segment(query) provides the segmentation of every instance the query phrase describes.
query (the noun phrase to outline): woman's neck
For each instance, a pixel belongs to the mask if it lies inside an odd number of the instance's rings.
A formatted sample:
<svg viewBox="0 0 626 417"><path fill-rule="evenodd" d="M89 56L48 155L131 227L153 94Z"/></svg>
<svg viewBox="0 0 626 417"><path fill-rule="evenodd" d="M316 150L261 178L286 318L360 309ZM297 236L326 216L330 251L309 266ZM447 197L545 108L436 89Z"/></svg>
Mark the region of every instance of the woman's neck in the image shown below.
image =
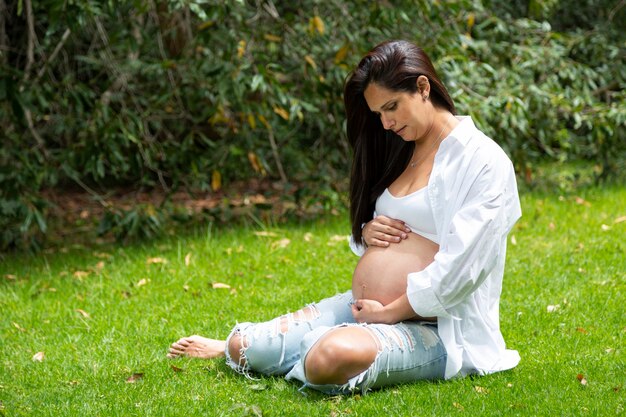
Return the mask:
<svg viewBox="0 0 626 417"><path fill-rule="evenodd" d="M424 160L438 148L438 146L443 139L449 135L449 134L459 122L448 110L442 110L436 112L429 132L424 140L416 141L412 161L410 162L410 166L416 166Z"/></svg>

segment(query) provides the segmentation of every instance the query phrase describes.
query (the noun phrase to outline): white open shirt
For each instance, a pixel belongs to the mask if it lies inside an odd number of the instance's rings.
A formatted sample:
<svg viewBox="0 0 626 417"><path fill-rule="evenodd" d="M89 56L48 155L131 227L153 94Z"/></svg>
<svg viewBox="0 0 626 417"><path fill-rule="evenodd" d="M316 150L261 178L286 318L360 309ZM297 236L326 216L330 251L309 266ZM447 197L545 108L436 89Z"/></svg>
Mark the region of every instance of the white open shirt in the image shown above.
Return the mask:
<svg viewBox="0 0 626 417"><path fill-rule="evenodd" d="M499 327L499 306L506 252L507 235L521 215L521 211L514 170L511 161L499 145L478 130L469 116L457 118L461 121L442 142L436 154L428 186L428 193L434 216L440 248L432 263L424 270L408 274L407 295L413 310L422 317L437 317L439 334L447 352L445 379L472 373L486 374L513 368L519 363L520 357L517 351L507 349ZM364 248L351 240L351 248L360 257L364 252Z"/></svg>

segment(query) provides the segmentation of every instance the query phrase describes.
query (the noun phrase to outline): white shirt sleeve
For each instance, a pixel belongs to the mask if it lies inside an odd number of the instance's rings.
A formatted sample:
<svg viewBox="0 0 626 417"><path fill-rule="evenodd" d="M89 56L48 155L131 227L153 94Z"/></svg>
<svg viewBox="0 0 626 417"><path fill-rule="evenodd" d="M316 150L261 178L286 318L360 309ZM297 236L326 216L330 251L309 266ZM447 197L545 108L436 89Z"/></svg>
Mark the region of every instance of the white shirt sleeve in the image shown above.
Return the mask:
<svg viewBox="0 0 626 417"><path fill-rule="evenodd" d="M350 248L354 254L360 257L365 253L365 246L361 243L357 243L352 235L350 235L348 239Z"/></svg>
<svg viewBox="0 0 626 417"><path fill-rule="evenodd" d="M478 175L467 190L467 194L458 208L450 216L450 220L441 236L440 249L432 263L422 271L408 274L407 293L410 304L416 313L424 317L440 317L451 318L450 309L465 299L480 286L496 265L500 256L502 237L509 231L506 227L507 211L507 187L508 175L493 166L485 165L479 171Z"/></svg>

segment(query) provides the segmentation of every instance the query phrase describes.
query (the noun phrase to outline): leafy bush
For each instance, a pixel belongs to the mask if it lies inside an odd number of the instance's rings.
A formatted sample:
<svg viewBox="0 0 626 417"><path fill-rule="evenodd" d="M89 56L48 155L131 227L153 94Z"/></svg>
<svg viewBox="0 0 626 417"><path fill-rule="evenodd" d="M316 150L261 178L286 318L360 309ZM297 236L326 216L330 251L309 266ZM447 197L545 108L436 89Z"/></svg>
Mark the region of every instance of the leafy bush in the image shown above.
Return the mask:
<svg viewBox="0 0 626 417"><path fill-rule="evenodd" d="M508 150L521 172L532 172L532 162L538 157L597 160L605 177L621 169L620 156L624 154L624 88L626 76L623 60L624 32L613 23L626 20L617 2L586 0L579 14L564 1L497 2L460 0L453 2L410 1L378 2L319 1L285 2L195 0L121 1L0 0L0 24L0 122L4 130L0 155L1 249L27 244L46 232L47 205L40 191L78 184L105 199L110 187L160 188L169 194L181 189L217 191L238 179L267 178L293 184L311 183L302 189L341 193L349 171L350 153L345 134L341 93L344 78L363 53L383 39L406 38L421 44L433 57L462 112L474 115L481 127ZM111 207L101 221L101 232L113 232L122 240L128 234L158 233L164 215ZM584 13L588 5L601 5L597 13ZM553 31L550 21L559 21L560 32ZM557 18L567 8L566 20Z"/></svg>
<svg viewBox="0 0 626 417"><path fill-rule="evenodd" d="M626 78L626 70L618 57L624 53L605 33L570 32L567 36L551 31L550 23L521 19L505 22L484 13L477 15L471 32L463 36L460 56L449 57L443 65L457 90L455 95L461 109L473 114L487 133L504 145L522 172L531 170L533 160L546 155L562 161L581 158L595 161L602 167L601 177L616 175L625 161L619 159L626 149L624 130L626 119L623 88Z"/></svg>

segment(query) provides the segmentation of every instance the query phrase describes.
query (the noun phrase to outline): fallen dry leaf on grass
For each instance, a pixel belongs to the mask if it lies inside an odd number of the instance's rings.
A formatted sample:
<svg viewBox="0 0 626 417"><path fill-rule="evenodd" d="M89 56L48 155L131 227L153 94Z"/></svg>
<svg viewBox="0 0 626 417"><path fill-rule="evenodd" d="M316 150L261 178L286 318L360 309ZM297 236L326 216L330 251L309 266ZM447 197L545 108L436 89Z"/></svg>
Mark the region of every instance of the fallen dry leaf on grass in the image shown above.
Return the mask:
<svg viewBox="0 0 626 417"><path fill-rule="evenodd" d="M190 265L191 259L192 254L190 253L188 253L185 257L185 265L188 266Z"/></svg>
<svg viewBox="0 0 626 417"><path fill-rule="evenodd" d="M626 216L622 216L617 218L614 220L614 223L618 223L625 222L626 220Z"/></svg>
<svg viewBox="0 0 626 417"><path fill-rule="evenodd" d="M157 257L151 257L153 258L148 258L146 262L148 264L167 264L168 262L165 258Z"/></svg>
<svg viewBox="0 0 626 417"><path fill-rule="evenodd" d="M310 242L313 238L313 234L309 232L306 232L303 238L305 242Z"/></svg>
<svg viewBox="0 0 626 417"><path fill-rule="evenodd" d="M13 281L17 279L17 276L12 274L6 274L5 273L4 278L8 280Z"/></svg>
<svg viewBox="0 0 626 417"><path fill-rule="evenodd" d="M488 394L489 392L489 390L483 387L479 386L474 386L475 391L478 393L484 394Z"/></svg>
<svg viewBox="0 0 626 417"><path fill-rule="evenodd" d="M26 331L26 329L22 327L18 324L14 322L12 322L12 325L18 329L19 331L24 332Z"/></svg>
<svg viewBox="0 0 626 417"><path fill-rule="evenodd" d="M291 242L290 239L286 238L283 238L283 239L273 242L271 246L273 250L274 249L283 248L287 247L290 243Z"/></svg>
<svg viewBox="0 0 626 417"><path fill-rule="evenodd" d="M150 281L150 279L143 278L135 284L136 287L140 287L145 285L149 283Z"/></svg>
<svg viewBox="0 0 626 417"><path fill-rule="evenodd" d="M588 202L581 197L580 196L576 196L575 200L577 204L582 205L589 207L591 206L591 203Z"/></svg>
<svg viewBox="0 0 626 417"><path fill-rule="evenodd" d="M37 352L32 358L32 360L37 362L41 362L43 361L45 357L45 353L43 352Z"/></svg>
<svg viewBox="0 0 626 417"><path fill-rule="evenodd" d="M212 283L212 288L217 289L229 289L231 288L230 285L222 283L217 282L213 282L215 283Z"/></svg>
<svg viewBox="0 0 626 417"><path fill-rule="evenodd" d="M328 246L334 246L341 243L345 243L348 241L348 237L345 235L334 235L329 238L329 239L327 243Z"/></svg>
<svg viewBox="0 0 626 417"><path fill-rule="evenodd" d="M276 237L277 235L277 234L273 232L263 231L256 231L258 232L254 232L254 235L262 237Z"/></svg>
<svg viewBox="0 0 626 417"><path fill-rule="evenodd" d="M81 279L88 276L91 273L87 271L79 271L81 270L73 272L73 276L76 278Z"/></svg>
<svg viewBox="0 0 626 417"><path fill-rule="evenodd" d="M75 311L82 315L85 318L90 318L90 314L85 311L81 309L76 309Z"/></svg>
<svg viewBox="0 0 626 417"><path fill-rule="evenodd" d="M588 384L588 383L586 379L583 374L579 374L578 373L577 378L580 383L580 384L584 386Z"/></svg>
<svg viewBox="0 0 626 417"><path fill-rule="evenodd" d="M171 369L175 372L182 372L183 370L183 369L176 366L175 365L171 365Z"/></svg>
<svg viewBox="0 0 626 417"><path fill-rule="evenodd" d="M138 380L142 379L144 375L143 373L133 373L131 376L126 379L126 383L134 383Z"/></svg>
<svg viewBox="0 0 626 417"><path fill-rule="evenodd" d="M547 312L550 313L557 311L560 307L560 305L556 304L558 305L548 305L547 308Z"/></svg>

